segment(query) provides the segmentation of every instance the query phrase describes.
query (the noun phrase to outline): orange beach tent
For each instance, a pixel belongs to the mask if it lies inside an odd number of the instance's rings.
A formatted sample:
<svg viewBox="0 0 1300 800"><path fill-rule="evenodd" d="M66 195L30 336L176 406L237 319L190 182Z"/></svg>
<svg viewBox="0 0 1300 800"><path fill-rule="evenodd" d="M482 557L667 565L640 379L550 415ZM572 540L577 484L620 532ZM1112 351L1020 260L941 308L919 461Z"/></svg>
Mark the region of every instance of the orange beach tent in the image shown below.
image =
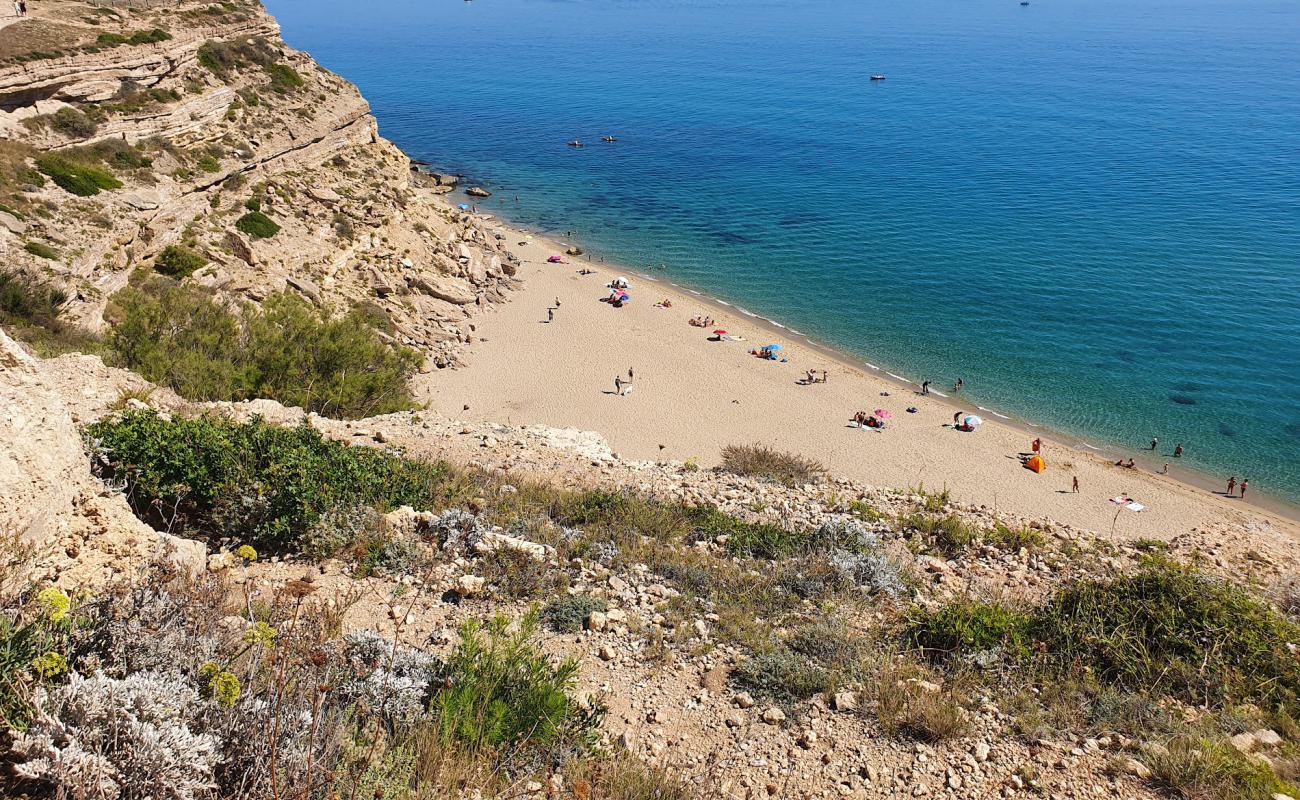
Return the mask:
<svg viewBox="0 0 1300 800"><path fill-rule="evenodd" d="M1046 466L1045 461L1041 455L1034 455L1025 462L1025 467L1037 473L1042 473Z"/></svg>

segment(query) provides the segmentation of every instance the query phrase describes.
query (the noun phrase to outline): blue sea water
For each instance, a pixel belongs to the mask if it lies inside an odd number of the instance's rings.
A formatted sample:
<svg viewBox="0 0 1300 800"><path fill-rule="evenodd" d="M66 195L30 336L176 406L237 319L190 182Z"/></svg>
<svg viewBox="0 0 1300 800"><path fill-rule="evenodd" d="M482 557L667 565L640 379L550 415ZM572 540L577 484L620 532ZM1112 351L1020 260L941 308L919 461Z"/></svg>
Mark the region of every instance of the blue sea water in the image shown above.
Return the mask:
<svg viewBox="0 0 1300 800"><path fill-rule="evenodd" d="M470 176L496 193L479 207L541 229L567 231L600 256L718 295L905 376L946 384L961 375L971 401L1103 444L1139 447L1159 435L1163 453L1183 442L1186 463L1217 475L1248 476L1256 489L1300 501L1300 2L1290 0L1002 0L386 0L268 0L289 41L358 85L371 102L383 133L414 157ZM574 136L589 142L581 151L564 146Z"/></svg>

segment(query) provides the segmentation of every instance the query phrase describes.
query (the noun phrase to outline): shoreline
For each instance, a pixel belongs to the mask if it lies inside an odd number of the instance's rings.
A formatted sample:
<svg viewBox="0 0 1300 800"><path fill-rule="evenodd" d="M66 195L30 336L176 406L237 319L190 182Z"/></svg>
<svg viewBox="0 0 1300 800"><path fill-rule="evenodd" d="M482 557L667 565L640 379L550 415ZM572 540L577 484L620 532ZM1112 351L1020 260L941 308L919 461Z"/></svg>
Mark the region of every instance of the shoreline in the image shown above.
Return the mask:
<svg viewBox="0 0 1300 800"><path fill-rule="evenodd" d="M658 288L638 286L634 302L647 307L666 296L703 306L714 316L734 316L773 339L790 341L859 380L882 383L909 393L903 397L921 398L917 382L817 340L803 332L687 285L619 264L594 261L584 248L583 256L566 256L566 265L592 269L603 281L621 274ZM1137 472L1124 474L1124 480L1164 487L1176 493L1192 495L1219 508L1223 513L1267 516L1289 527L1300 521L1300 505L1261 491L1252 491L1248 500L1228 499L1222 493L1223 484L1197 469L1171 466L1168 475L1141 466ZM1099 447L1080 437L974 403L962 404L946 390L931 390L925 401L951 410L967 410L991 418L988 423L1028 437L1041 437L1054 448L1065 448L1072 458L1090 461L1096 469L1113 470L1116 458L1134 458L1145 462L1149 453L1106 444ZM576 237L560 236L508 219L491 207L479 210L478 218L488 220L489 225L513 236L537 239L527 253L515 251L526 264L536 264L537 248L548 247L561 254L570 245L581 246ZM509 305L525 302L541 290L521 272L525 286ZM458 190L442 197L450 205L475 202ZM802 361L797 369L801 370L813 365ZM516 421L545 422L541 418ZM804 452L815 458L816 452Z"/></svg>

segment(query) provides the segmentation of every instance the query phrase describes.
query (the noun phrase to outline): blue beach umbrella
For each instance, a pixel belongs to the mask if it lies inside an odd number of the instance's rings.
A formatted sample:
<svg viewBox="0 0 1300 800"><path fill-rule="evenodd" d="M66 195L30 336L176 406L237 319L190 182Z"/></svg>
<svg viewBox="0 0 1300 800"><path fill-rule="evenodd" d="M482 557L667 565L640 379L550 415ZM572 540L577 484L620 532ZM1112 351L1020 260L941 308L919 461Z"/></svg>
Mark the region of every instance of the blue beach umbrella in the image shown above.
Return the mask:
<svg viewBox="0 0 1300 800"><path fill-rule="evenodd" d="M782 349L781 345L777 344L768 344L764 345L762 349L767 350L778 350Z"/></svg>

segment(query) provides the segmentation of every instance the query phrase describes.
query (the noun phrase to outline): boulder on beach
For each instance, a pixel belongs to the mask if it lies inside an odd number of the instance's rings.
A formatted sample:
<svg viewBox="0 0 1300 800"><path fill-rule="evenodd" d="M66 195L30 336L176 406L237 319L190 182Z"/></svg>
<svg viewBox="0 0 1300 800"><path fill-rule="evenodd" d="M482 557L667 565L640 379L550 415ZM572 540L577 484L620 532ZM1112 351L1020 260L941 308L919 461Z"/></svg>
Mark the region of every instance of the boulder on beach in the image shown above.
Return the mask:
<svg viewBox="0 0 1300 800"><path fill-rule="evenodd" d="M565 250L566 255L575 256L579 256L583 254L583 250L579 247L575 246L572 246Z"/></svg>
<svg viewBox="0 0 1300 800"><path fill-rule="evenodd" d="M487 190L481 187L472 187L466 191L466 194L470 196L483 198L490 197L491 193Z"/></svg>

